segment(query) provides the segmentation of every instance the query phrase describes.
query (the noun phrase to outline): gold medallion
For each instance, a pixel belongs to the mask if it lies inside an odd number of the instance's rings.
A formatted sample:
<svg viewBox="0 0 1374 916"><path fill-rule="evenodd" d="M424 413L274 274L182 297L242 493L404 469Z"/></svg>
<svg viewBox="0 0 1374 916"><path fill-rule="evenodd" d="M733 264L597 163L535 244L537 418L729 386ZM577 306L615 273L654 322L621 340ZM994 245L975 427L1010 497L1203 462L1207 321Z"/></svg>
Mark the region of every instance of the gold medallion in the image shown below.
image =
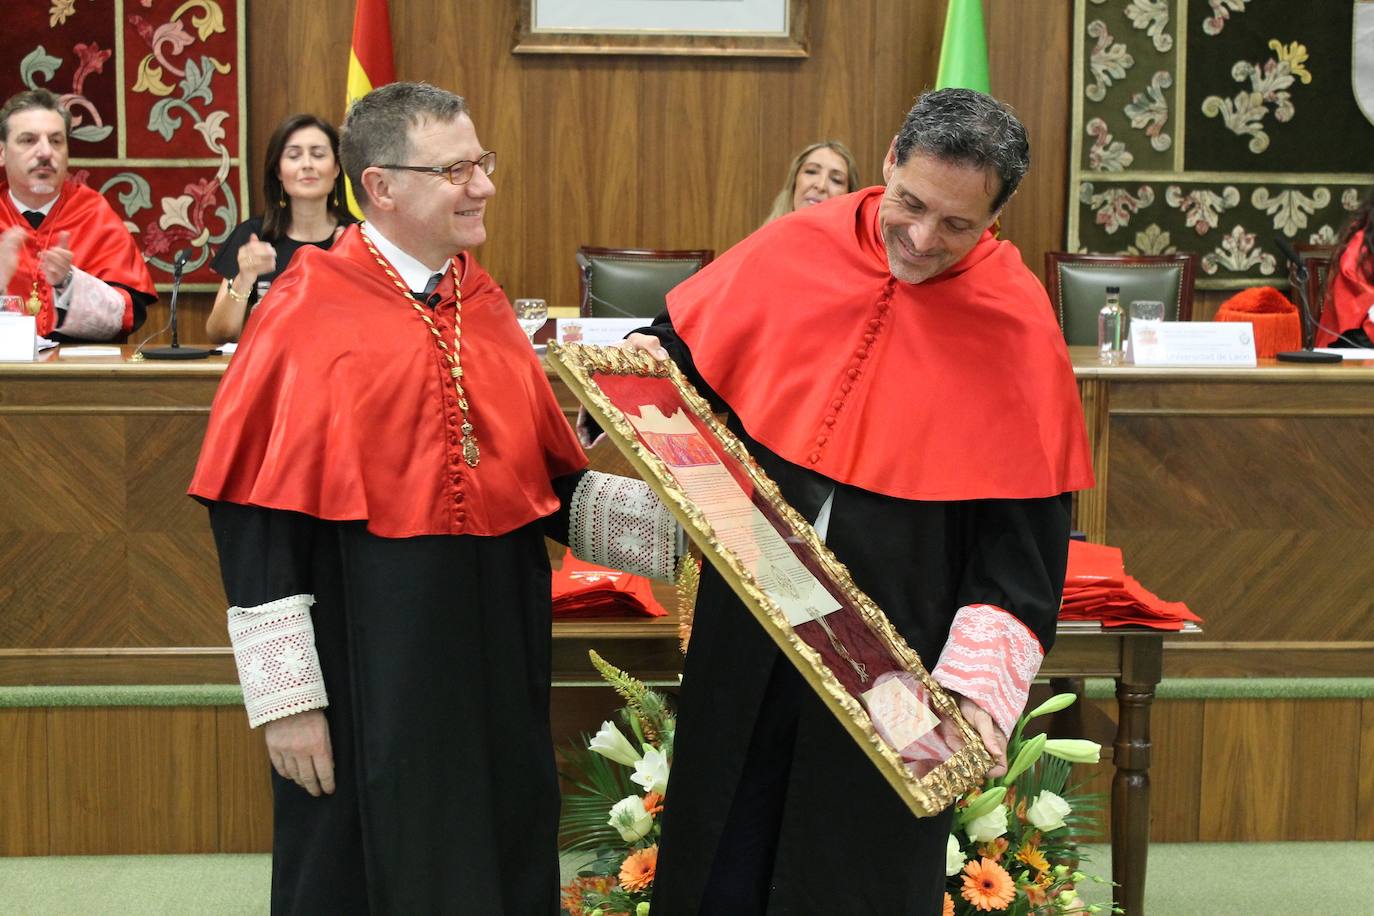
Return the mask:
<svg viewBox="0 0 1374 916"><path fill-rule="evenodd" d="M41 309L42 303L39 295L37 282L34 282L30 295L27 300L26 306L29 315L37 315Z"/></svg>

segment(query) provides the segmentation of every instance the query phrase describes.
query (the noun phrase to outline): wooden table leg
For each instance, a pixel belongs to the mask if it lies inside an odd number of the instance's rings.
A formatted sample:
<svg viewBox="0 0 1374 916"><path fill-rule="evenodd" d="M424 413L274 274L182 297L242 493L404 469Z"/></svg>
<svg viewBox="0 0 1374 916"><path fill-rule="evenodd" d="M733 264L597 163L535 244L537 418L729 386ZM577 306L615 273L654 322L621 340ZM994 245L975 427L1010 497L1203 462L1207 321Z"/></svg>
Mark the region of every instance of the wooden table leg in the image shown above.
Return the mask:
<svg viewBox="0 0 1374 916"><path fill-rule="evenodd" d="M1122 641L1122 673L1116 682L1119 720L1114 749L1115 773L1112 790L1111 836L1114 901L1128 916L1144 916L1144 896L1150 825L1149 769L1151 744L1149 727L1152 699L1161 675L1162 636L1125 636Z"/></svg>

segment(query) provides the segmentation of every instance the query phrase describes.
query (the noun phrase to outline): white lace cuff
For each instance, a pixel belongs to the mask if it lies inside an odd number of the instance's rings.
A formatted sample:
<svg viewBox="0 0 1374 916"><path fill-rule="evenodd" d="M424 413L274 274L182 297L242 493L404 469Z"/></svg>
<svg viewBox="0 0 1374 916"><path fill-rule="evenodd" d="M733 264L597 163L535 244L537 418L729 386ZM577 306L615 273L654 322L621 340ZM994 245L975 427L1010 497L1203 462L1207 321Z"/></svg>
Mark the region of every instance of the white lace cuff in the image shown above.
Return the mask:
<svg viewBox="0 0 1374 916"><path fill-rule="evenodd" d="M682 535L676 520L649 486L641 480L591 471L579 481L573 495L569 518L569 545L574 555L585 561L663 581L673 581Z"/></svg>
<svg viewBox="0 0 1374 916"><path fill-rule="evenodd" d="M125 294L95 277L74 267L69 285L55 305L66 307L66 316L58 330L68 337L90 340L111 340L122 331L126 307Z"/></svg>
<svg viewBox="0 0 1374 916"><path fill-rule="evenodd" d="M992 605L980 604L960 608L951 627L950 634L932 677L946 689L971 699L989 714L1005 736L1010 736L1026 703L1031 683L1040 667L1044 654L1038 640L1024 624L1010 613Z"/></svg>
<svg viewBox="0 0 1374 916"><path fill-rule="evenodd" d="M326 707L328 702L315 644L310 609L314 602L314 595L294 595L251 608L231 607L228 611L228 627L251 727L300 712Z"/></svg>

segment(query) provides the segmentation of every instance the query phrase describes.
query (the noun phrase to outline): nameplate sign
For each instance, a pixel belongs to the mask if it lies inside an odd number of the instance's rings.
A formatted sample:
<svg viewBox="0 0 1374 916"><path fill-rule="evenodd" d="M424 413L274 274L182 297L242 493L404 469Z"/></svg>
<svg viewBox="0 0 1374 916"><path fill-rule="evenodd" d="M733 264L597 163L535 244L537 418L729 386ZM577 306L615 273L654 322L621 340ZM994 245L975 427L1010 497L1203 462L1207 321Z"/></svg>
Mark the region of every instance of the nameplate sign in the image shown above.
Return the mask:
<svg viewBox="0 0 1374 916"><path fill-rule="evenodd" d="M38 341L36 330L36 316L0 313L0 361L9 362L30 362L37 359Z"/></svg>
<svg viewBox="0 0 1374 916"><path fill-rule="evenodd" d="M1130 350L1135 366L1220 367L1253 367L1257 366L1253 327L1250 322L1133 322L1130 327Z"/></svg>
<svg viewBox="0 0 1374 916"><path fill-rule="evenodd" d="M556 339L560 344L575 343L600 346L614 345L624 339L629 333L652 324L652 319L644 318L558 318L556 325Z"/></svg>

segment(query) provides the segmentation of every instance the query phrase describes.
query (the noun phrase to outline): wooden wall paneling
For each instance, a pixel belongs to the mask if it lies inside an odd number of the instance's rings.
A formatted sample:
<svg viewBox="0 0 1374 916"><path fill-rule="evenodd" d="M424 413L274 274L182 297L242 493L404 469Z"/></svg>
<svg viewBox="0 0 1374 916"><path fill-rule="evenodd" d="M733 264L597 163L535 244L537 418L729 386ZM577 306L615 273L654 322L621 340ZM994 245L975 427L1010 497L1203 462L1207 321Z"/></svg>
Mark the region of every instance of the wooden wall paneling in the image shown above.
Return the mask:
<svg viewBox="0 0 1374 916"><path fill-rule="evenodd" d="M1289 826L1290 799L1295 781L1311 775L1311 770L1299 770L1291 755L1296 725L1296 702L1292 700L1205 700L1202 759L1208 763L1201 773L1198 840L1205 842L1268 841L1285 840Z"/></svg>
<svg viewBox="0 0 1374 916"><path fill-rule="evenodd" d="M0 525L5 529L30 533L94 534L120 531L125 507L124 485L125 431L124 418L112 415L73 415L58 413L10 413L0 406L0 471L6 484L0 488Z"/></svg>
<svg viewBox="0 0 1374 916"><path fill-rule="evenodd" d="M1291 757L1294 777L1288 800L1287 828L1282 840L1351 840L1355 834L1359 788L1361 712L1362 700L1311 699L1297 701L1292 749L1277 747L1274 753Z"/></svg>
<svg viewBox="0 0 1374 916"><path fill-rule="evenodd" d="M269 853L272 846L272 789L269 760L261 732L249 728L244 709L240 707L219 707L214 710L218 771L217 785L218 793L218 851L222 853Z"/></svg>
<svg viewBox="0 0 1374 916"><path fill-rule="evenodd" d="M881 165L892 139L899 129L905 115L921 92L935 85L946 4L945 0L912 0L896 4L874 0L872 18L872 46L859 49L851 63L854 68L855 106L859 112L871 107L874 120L867 137L859 139L854 152L859 156L862 177L868 185L883 184ZM841 3L827 4L842 9ZM849 29L847 23L835 27Z"/></svg>
<svg viewBox="0 0 1374 916"><path fill-rule="evenodd" d="M43 709L0 709L0 856L32 856L47 855L49 851L49 816L47 711Z"/></svg>
<svg viewBox="0 0 1374 916"><path fill-rule="evenodd" d="M1361 719L1358 743L1358 755L1359 767L1357 809L1354 839L1367 841L1374 840L1374 699L1364 699L1361 704Z"/></svg>
<svg viewBox="0 0 1374 916"><path fill-rule="evenodd" d="M1067 196L1071 91L1071 32L1073 3L992 0L988 3L987 34L991 93L1014 107L1026 127L1031 145L1031 168L1014 198L1005 206L1002 222L1002 235L1018 246L1026 264L1036 276L1042 276L1045 251L1062 250L1066 239Z"/></svg>
<svg viewBox="0 0 1374 916"><path fill-rule="evenodd" d="M58 855L158 853L209 853L217 850L215 715L213 708L62 708L49 711L50 854Z"/></svg>
<svg viewBox="0 0 1374 916"><path fill-rule="evenodd" d="M643 148L642 71L653 64L621 57L567 59L560 56L530 61L524 72L523 115L534 128L525 133L523 160L531 166L520 178L530 205L520 225L526 269L523 278L508 278L502 281L525 294L540 296L556 307L578 305L578 274L573 255L580 244L632 248L642 236L646 210L656 215L666 202L645 200L645 174L657 168L656 152Z"/></svg>
<svg viewBox="0 0 1374 916"><path fill-rule="evenodd" d="M640 140L646 150L654 150L642 174L644 184L643 210L637 246L662 249L709 248L721 253L760 225L766 206L761 200L761 166L758 155L763 116L762 74L743 60L677 60L667 60L642 75L640 94L642 130Z"/></svg>

